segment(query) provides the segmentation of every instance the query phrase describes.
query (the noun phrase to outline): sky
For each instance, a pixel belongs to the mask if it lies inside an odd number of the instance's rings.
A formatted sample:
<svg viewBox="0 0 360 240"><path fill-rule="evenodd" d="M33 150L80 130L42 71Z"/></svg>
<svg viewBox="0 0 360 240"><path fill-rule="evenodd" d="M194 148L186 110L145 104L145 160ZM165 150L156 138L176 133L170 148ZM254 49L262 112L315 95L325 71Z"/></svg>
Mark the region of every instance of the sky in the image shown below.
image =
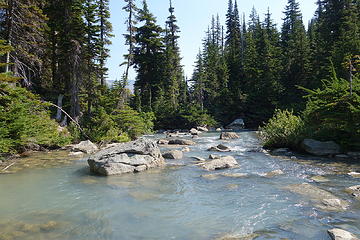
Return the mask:
<svg viewBox="0 0 360 240"><path fill-rule="evenodd" d="M228 0L172 0L180 31L179 45L181 50L182 62L186 76L190 78L192 74L194 62L202 43L207 28L213 15L219 14L222 24L225 24L225 17L227 9ZM107 63L109 70L109 75L108 80L113 80L120 79L124 71L124 67L119 66L124 60L123 55L127 53L127 48L124 44L125 41L123 35L126 31L126 27L125 23L127 15L122 9L124 2L123 0L110 0L111 21L115 37L111 39L113 44L110 47L110 58ZM288 0L237 0L240 13L244 13L247 20L253 6L256 9L262 21L269 6L273 19L280 29L284 15L283 12ZM166 19L168 16L169 0L147 0L150 10L157 18L157 22L160 26L164 27ZM299 0L305 26L307 26L308 22L313 16L316 9L316 0ZM135 72L131 71L129 79L135 79ZM136 0L137 6L141 7L142 0Z"/></svg>

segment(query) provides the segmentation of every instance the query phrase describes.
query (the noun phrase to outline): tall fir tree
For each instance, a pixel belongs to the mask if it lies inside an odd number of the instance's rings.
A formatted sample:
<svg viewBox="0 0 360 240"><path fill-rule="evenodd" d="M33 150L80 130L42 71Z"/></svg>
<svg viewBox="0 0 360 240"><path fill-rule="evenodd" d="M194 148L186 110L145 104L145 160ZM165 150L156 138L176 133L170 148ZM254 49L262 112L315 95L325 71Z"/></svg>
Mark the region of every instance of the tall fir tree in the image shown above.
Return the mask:
<svg viewBox="0 0 360 240"><path fill-rule="evenodd" d="M138 27L135 35L136 45L134 52L134 66L137 72L137 76L134 87L136 96L134 97L140 100L139 105L135 107L141 111L154 111L154 104L161 91L162 67L161 68L164 58L163 51L164 47L162 34L163 30L160 26L156 24L156 18L150 12L146 0L144 0L142 9L139 10L138 20L143 26Z"/></svg>

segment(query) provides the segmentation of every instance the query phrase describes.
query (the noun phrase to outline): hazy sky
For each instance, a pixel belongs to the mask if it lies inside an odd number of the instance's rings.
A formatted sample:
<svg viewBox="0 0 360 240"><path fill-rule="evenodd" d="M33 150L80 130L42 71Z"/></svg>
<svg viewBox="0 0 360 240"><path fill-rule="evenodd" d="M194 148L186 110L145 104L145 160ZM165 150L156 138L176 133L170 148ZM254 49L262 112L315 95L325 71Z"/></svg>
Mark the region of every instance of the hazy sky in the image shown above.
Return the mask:
<svg viewBox="0 0 360 240"><path fill-rule="evenodd" d="M181 31L179 43L180 45L182 60L186 76L191 77L195 58L199 50L207 28L213 15L219 14L221 22L224 24L228 0L172 0L179 26ZM119 66L124 60L122 55L126 53L127 48L124 44L124 39L122 34L126 32L126 27L124 23L126 19L126 15L122 8L124 4L124 0L110 0L111 17L111 21L113 25L115 37L112 40L113 44L110 48L111 57L108 62L109 72L109 80L120 79L125 70ZM238 0L239 12L244 13L247 19L254 5L262 21L269 6L274 22L280 27L284 16L283 12L288 0ZM151 12L157 17L157 21L159 25L164 26L168 14L169 0L147 0ZM299 0L304 22L306 26L308 22L312 17L316 9L315 0ZM136 75L132 72L129 79L134 79ZM142 0L137 0L137 5L142 6Z"/></svg>

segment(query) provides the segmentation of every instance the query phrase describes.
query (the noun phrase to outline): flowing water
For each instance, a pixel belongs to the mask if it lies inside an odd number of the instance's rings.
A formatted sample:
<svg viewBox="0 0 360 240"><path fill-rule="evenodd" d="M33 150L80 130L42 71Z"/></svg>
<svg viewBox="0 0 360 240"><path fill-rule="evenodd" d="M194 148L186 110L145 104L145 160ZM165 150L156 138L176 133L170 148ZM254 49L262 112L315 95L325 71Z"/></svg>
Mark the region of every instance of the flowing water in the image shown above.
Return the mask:
<svg viewBox="0 0 360 240"><path fill-rule="evenodd" d="M255 132L240 132L241 139L226 142L218 140L220 133L205 133L185 156L183 160L170 160L167 167L141 173L110 177L90 176L86 161L76 160L69 163L67 155L56 155L57 160L64 161L64 165L45 168L29 169L12 174L0 174L0 240L35 239L54 240L107 240L153 239L210 240L226 234L242 236L255 233L258 239L301 239L328 240L327 230L334 227L339 227L360 235L360 202L343 191L347 187L360 184L360 180L347 175L347 171L359 171L360 164L345 164L318 159L275 157L263 152ZM231 148L233 152L220 154L234 156L240 164L240 168L224 170L219 172L246 173L248 177L236 178L220 176L216 178L205 178L200 175L210 174L194 164L194 156L207 158L209 154L205 149L223 142ZM343 212L329 212L319 210L309 199L286 190L287 185L308 182L350 202L350 208ZM285 174L271 177L264 177L264 173L281 169ZM322 183L316 183L310 178L319 175L326 177L329 181ZM44 161L53 159L51 154L47 154ZM150 138L165 137L158 135Z"/></svg>

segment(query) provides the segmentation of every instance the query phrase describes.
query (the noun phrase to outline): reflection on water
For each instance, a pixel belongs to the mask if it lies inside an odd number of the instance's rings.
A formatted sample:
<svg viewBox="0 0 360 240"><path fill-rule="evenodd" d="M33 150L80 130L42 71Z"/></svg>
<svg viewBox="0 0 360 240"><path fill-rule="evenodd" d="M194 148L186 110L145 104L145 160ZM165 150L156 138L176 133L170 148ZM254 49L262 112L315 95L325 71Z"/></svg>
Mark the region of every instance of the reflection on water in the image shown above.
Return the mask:
<svg viewBox="0 0 360 240"><path fill-rule="evenodd" d="M294 161L284 157L273 157L259 151L260 146L254 132L242 132L240 140L226 142L218 140L218 133L208 133L197 140L198 144L190 147L191 151L185 153L185 159L168 161L170 165L185 165L181 167L167 167L163 169L155 169L139 174L130 174L105 178L89 175L85 161L74 161L62 153L40 154L32 159L40 159L44 163L64 161L62 166L48 164L49 168L28 169L14 174L0 175L0 240L54 239L81 240L107 239L111 240L154 239L220 239L224 236L251 236L257 239L329 239L326 230L335 226L360 234L360 204L343 190L347 187L360 184L359 180L345 174L351 170L356 171L360 167L355 163L341 164L337 162L326 164L320 159L316 161L300 158ZM346 212L324 212L313 206L310 200L284 189L287 185L308 182L350 202L352 207ZM193 156L207 158L210 153L205 150L222 142L231 148L233 152L220 154L234 156L240 164L241 168L221 171L222 175L212 178L200 177L209 173L194 165ZM263 173L280 170L285 174L271 177L262 177ZM231 177L241 175L247 173L246 177Z"/></svg>

